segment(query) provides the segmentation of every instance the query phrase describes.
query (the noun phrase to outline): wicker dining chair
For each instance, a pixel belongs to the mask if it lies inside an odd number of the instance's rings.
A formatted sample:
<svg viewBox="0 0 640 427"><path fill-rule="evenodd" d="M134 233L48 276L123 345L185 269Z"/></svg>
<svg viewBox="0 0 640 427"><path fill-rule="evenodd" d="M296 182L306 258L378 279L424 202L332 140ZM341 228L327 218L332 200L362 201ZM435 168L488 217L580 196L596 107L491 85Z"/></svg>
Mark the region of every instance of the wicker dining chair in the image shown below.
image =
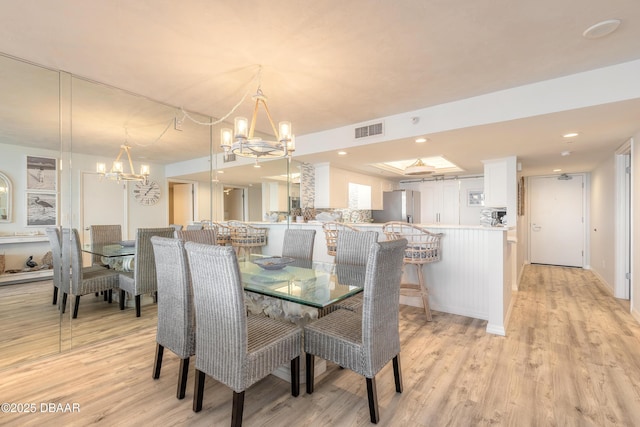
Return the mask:
<svg viewBox="0 0 640 427"><path fill-rule="evenodd" d="M231 244L236 250L236 252L239 256L241 251L246 256L250 255L257 248L261 248L267 245L268 228L258 228L246 223L238 221L229 221L228 225L230 229L231 240Z"/></svg>
<svg viewBox="0 0 640 427"><path fill-rule="evenodd" d="M202 230L204 227L202 223L192 223L194 224L189 224L186 226L186 230Z"/></svg>
<svg viewBox="0 0 640 427"><path fill-rule="evenodd" d="M161 296L158 300L157 331L156 336L156 350L152 377L157 380L160 376L164 349L169 349L180 358L180 366L178 374L177 398L182 400L185 396L190 356L195 355L195 314L193 304L193 293L189 268L183 241L179 239L174 239L152 236L151 241L154 252L158 291Z"/></svg>
<svg viewBox="0 0 640 427"><path fill-rule="evenodd" d="M151 293L157 292L157 279L153 249L150 238L156 236L172 238L175 231L173 227L165 227L161 228L138 228L136 235L136 254L134 260L134 272L120 272L119 286L120 288L120 309L124 311L125 305L125 291L135 298L135 305L136 317L140 317L141 313L141 295Z"/></svg>
<svg viewBox="0 0 640 427"><path fill-rule="evenodd" d="M180 239L184 241L190 241L204 244L215 245L217 244L217 232L215 228L205 228L207 229L195 230L185 230L175 231L174 234L175 238Z"/></svg>
<svg viewBox="0 0 640 427"><path fill-rule="evenodd" d="M341 231L337 238L337 247L335 259L336 269L336 273L342 273L338 275L339 284L341 278L344 278L347 266L363 267L367 264L370 249L373 243L377 242L378 238L378 232L374 231L359 232L347 231ZM363 302L363 293L361 292L343 300L332 307L332 309L336 309L340 308L357 311L361 309Z"/></svg>
<svg viewBox="0 0 640 427"><path fill-rule="evenodd" d="M53 293L52 304L56 306L57 302L58 293L62 280L62 261L61 238L61 231L59 227L47 227L45 230L47 236L49 240L52 253L53 275Z"/></svg>
<svg viewBox="0 0 640 427"><path fill-rule="evenodd" d="M183 230L183 225L179 224L170 224L169 226L174 228L176 231L180 231Z"/></svg>
<svg viewBox="0 0 640 427"><path fill-rule="evenodd" d="M331 256L336 256L337 241L337 237L340 231L361 231L355 227L343 223L335 222L325 222L322 227L325 234L326 243L327 249L327 254Z"/></svg>
<svg viewBox="0 0 640 427"><path fill-rule="evenodd" d="M90 225L90 237L92 244L117 243L122 241L122 236L121 225L118 224L114 225ZM92 264L95 265L104 266L101 260L101 255L92 254Z"/></svg>
<svg viewBox="0 0 640 427"><path fill-rule="evenodd" d="M119 274L117 271L104 268L83 267L82 253L78 231L76 228L71 230L62 228L62 247L63 253L67 248L67 240L70 245L68 248L71 254L71 288L70 293L75 296L74 308L72 317L77 318L80 300L80 296L98 292L108 292L108 302L111 303L112 299L111 295L113 290L119 288ZM64 312L67 291L63 295L62 311ZM63 275L63 281L60 288L65 288Z"/></svg>
<svg viewBox="0 0 640 427"><path fill-rule="evenodd" d="M441 247L442 233L433 233L421 227L409 223L393 221L383 224L383 231L388 240L398 239L402 238L408 241L407 248L404 255L404 266L411 265L416 267L418 283L402 283L400 286L400 294L408 296L417 296L421 297L426 317L429 322L433 319L429 305L429 295L427 285L423 272L423 265L435 262L440 261L442 251Z"/></svg>
<svg viewBox="0 0 640 427"><path fill-rule="evenodd" d="M283 257L289 257L296 260L292 265L305 268L310 268L313 260L314 243L316 230L309 230L287 229L284 236L282 254Z"/></svg>
<svg viewBox="0 0 640 427"><path fill-rule="evenodd" d="M366 378L371 423L378 423L379 417L375 376L389 361L393 360L394 375L396 392L402 392L402 381L400 365L399 304L390 303L399 299L399 286L402 274L403 255L407 242L403 239L372 244L366 268L362 313L340 309L304 326L304 350L306 354L306 394L312 394L314 390L314 356L328 360L362 375Z"/></svg>
<svg viewBox="0 0 640 427"><path fill-rule="evenodd" d="M241 426L245 390L275 370L278 366L289 363L291 367L291 395L299 396L300 378L299 374L302 339L302 330L294 324L260 315L247 314L237 258L233 247L205 245L187 241L185 245L192 277L196 321L196 368L193 410L198 413L202 408L205 377L210 376L233 390L232 426Z"/></svg>

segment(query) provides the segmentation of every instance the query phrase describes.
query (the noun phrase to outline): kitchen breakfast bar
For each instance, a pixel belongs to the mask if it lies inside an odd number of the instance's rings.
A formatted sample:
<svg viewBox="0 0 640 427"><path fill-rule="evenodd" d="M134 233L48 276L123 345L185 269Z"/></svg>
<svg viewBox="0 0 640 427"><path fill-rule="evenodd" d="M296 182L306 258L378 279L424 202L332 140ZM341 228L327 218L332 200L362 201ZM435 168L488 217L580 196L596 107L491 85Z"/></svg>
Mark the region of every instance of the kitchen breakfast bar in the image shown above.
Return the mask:
<svg viewBox="0 0 640 427"><path fill-rule="evenodd" d="M508 228L496 227L421 224L420 226L435 233L443 233L442 243L442 256L440 261L422 266L430 297L430 306L432 310L487 320L486 332L505 336L512 303L512 284L513 280L512 264L513 254L507 238ZM282 252L282 243L287 223L254 222L254 226L268 229L268 244L263 249L263 254L279 256ZM316 229L314 252L314 260L329 262L333 262L333 257L327 254L325 237L321 222L292 223L288 226L293 229ZM383 224L369 223L350 224L363 231L378 231L380 240L386 239L382 231ZM406 266L403 281L416 282L415 268ZM420 306L420 299L401 296L401 303Z"/></svg>

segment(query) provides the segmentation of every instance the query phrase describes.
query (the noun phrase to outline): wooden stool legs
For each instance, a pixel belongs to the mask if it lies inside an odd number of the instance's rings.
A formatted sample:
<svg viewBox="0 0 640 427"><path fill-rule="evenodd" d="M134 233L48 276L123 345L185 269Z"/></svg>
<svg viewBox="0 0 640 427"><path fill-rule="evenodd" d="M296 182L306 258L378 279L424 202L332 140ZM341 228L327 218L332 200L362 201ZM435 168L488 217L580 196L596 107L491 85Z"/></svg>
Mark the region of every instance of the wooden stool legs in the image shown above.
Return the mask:
<svg viewBox="0 0 640 427"><path fill-rule="evenodd" d="M418 284L401 283L400 287L400 291L401 295L410 296L421 296L424 308L427 321L432 321L432 315L429 306L429 299L428 290L425 282L423 273L422 268L423 264L404 264L407 265L415 265L417 269Z"/></svg>

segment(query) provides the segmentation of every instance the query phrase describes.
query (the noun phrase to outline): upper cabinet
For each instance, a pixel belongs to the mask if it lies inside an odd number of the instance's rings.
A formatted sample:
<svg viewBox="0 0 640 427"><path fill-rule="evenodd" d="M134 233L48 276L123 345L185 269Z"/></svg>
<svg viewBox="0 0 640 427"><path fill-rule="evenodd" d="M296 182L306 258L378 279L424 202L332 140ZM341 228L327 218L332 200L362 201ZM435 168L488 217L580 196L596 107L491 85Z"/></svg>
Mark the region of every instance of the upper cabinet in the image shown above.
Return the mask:
<svg viewBox="0 0 640 427"><path fill-rule="evenodd" d="M395 184L391 181L371 176L353 172L333 167L328 163L315 164L315 208L354 209L369 209L378 210L383 208L382 195L384 191L390 191L395 189ZM350 196L350 186L352 189L356 188L360 197L354 198ZM368 197L364 194L367 187L369 191Z"/></svg>
<svg viewBox="0 0 640 427"><path fill-rule="evenodd" d="M483 161L484 165L484 180L485 206L493 208L507 208L507 226L515 226L516 221L517 181L517 165L515 156L510 157Z"/></svg>
<svg viewBox="0 0 640 427"><path fill-rule="evenodd" d="M346 177L346 171L332 167L327 163L315 164L315 208L348 208L348 183Z"/></svg>

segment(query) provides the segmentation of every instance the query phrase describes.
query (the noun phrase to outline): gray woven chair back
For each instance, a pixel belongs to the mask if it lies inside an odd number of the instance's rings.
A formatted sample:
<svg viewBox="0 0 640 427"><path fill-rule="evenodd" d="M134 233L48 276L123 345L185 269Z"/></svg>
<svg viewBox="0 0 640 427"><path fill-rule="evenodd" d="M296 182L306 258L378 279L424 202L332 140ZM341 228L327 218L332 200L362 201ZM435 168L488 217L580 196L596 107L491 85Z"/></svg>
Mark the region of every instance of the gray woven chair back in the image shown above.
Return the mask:
<svg viewBox="0 0 640 427"><path fill-rule="evenodd" d="M82 252L78 230L74 228L70 232L70 243L69 247L71 264L71 294L78 296L84 295L95 292L118 288L118 273L112 270L100 268L96 269L88 268L86 271L83 266ZM63 229L63 239L65 236L65 229Z"/></svg>
<svg viewBox="0 0 640 427"><path fill-rule="evenodd" d="M213 245L217 245L217 233L215 228L209 228L211 229L191 230L185 230L175 231L174 236L178 239L185 241L189 241L204 244Z"/></svg>
<svg viewBox="0 0 640 427"><path fill-rule="evenodd" d="M173 238L174 228L170 227L162 228L138 228L136 236L136 255L134 261L134 287L133 294L138 295L157 291L157 279L155 263L155 259L151 242L151 237L156 236L168 238Z"/></svg>
<svg viewBox="0 0 640 427"><path fill-rule="evenodd" d="M170 224L170 227L172 227L177 231L179 231L183 229L183 225L177 224Z"/></svg>
<svg viewBox="0 0 640 427"><path fill-rule="evenodd" d="M232 246L213 246L187 242L185 246L187 250L192 278L196 316L196 369L205 372L236 391L242 391L245 387L245 359L248 351L247 318L245 307L243 290L235 251Z"/></svg>
<svg viewBox="0 0 640 427"><path fill-rule="evenodd" d="M199 223L193 223L195 224L191 224L187 225L186 230L202 230L203 228L203 224Z"/></svg>
<svg viewBox="0 0 640 427"><path fill-rule="evenodd" d="M47 227L45 231L50 243L52 253L53 275L53 282L55 287L60 288L60 284L62 279L62 260L61 237L61 231L59 227Z"/></svg>
<svg viewBox="0 0 640 427"><path fill-rule="evenodd" d="M312 261L313 257L314 243L316 230L306 230L286 229L283 244L282 256L294 258L298 260Z"/></svg>
<svg viewBox="0 0 640 427"><path fill-rule="evenodd" d="M121 225L117 224L118 225L90 225L90 236L92 244L97 243L116 243L122 241L122 236ZM92 264L97 264L102 265L101 256L93 254L92 257Z"/></svg>
<svg viewBox="0 0 640 427"><path fill-rule="evenodd" d="M195 314L193 306L193 293L187 259L183 240L153 236L151 240L154 252L155 264L158 279L157 284L159 296L158 303L158 316L156 342L171 350L182 359L187 358L195 353Z"/></svg>
<svg viewBox="0 0 640 427"><path fill-rule="evenodd" d="M399 325L399 293L404 253L408 241L404 239L375 243L371 247L366 269L362 315L362 335L363 355L362 372L357 372L369 378L373 377L385 364L400 352Z"/></svg>
<svg viewBox="0 0 640 427"><path fill-rule="evenodd" d="M363 266L367 264L370 249L373 243L377 242L378 238L378 233L374 231L340 231L337 237L337 244L335 260L336 264L356 265Z"/></svg>

